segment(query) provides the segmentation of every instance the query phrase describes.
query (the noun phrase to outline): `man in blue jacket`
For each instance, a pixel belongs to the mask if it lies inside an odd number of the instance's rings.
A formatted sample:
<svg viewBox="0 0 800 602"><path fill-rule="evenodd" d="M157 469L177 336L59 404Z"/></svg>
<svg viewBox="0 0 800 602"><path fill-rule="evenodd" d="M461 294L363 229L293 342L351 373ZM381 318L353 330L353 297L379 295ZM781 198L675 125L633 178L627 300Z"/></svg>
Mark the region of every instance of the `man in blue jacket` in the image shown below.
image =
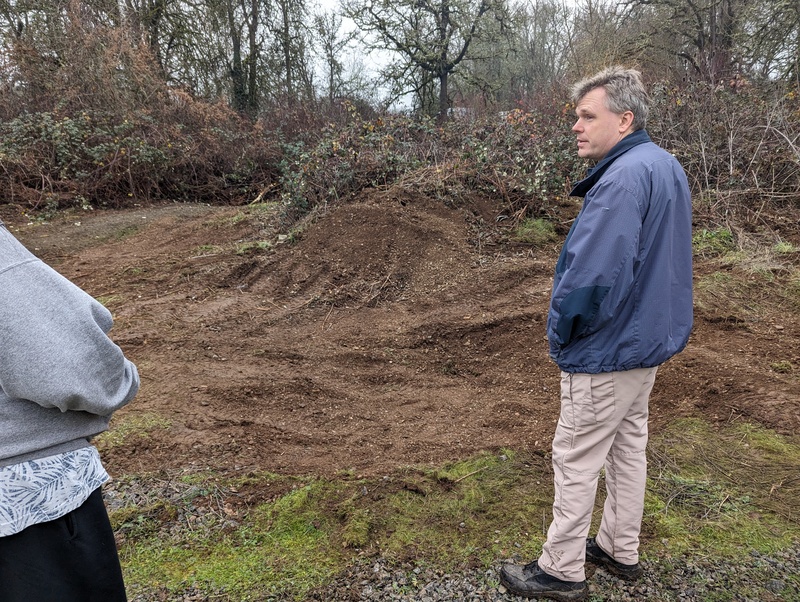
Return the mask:
<svg viewBox="0 0 800 602"><path fill-rule="evenodd" d="M692 298L691 197L685 173L675 158L652 142L645 129L648 112L648 96L637 71L613 66L573 86L577 120L572 129L576 133L579 156L597 162L570 195L584 197L583 206L568 235L557 263L547 327L551 356L561 370L561 411L552 446L555 493L553 517L540 558L526 565L507 564L501 571L501 582L510 592L530 598L581 600L588 596L584 566L586 560L628 580L641 576L638 551L645 490L648 401L658 366L685 347L692 327ZM607 494L597 537L588 538L599 474L604 466Z"/></svg>

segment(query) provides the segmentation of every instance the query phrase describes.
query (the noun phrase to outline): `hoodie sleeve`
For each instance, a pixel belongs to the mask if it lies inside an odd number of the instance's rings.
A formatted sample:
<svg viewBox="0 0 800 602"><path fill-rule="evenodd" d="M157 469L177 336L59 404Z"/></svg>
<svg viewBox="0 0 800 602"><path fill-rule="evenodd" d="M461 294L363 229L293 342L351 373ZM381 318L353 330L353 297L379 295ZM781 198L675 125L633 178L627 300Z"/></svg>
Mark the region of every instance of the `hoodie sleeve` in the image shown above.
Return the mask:
<svg viewBox="0 0 800 602"><path fill-rule="evenodd" d="M9 251L0 263L0 310L5 314L0 321L0 387L9 397L28 400L46 408L57 408L63 411L82 411L107 417L131 400L139 389L139 377L136 368L107 336L112 324L111 312L75 285L29 253L20 244L9 243L10 234L0 227L0 250Z"/></svg>
<svg viewBox="0 0 800 602"><path fill-rule="evenodd" d="M576 339L588 336L608 325L622 301L630 294L634 278L634 269L642 226L642 214L636 198L625 188L612 182L598 184L587 196L582 210L568 237L557 266L549 318L548 333L552 346L561 349Z"/></svg>

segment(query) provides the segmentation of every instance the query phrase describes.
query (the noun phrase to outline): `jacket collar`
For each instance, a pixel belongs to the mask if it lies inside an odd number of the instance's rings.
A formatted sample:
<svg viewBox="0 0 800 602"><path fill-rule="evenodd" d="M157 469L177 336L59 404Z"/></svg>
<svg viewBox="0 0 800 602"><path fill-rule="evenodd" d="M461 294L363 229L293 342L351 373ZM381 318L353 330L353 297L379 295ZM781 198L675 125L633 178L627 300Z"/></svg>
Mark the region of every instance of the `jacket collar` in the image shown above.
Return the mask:
<svg viewBox="0 0 800 602"><path fill-rule="evenodd" d="M576 184L570 193L570 196L584 197L600 178L612 163L620 156L632 148L639 145L651 141L649 134L643 129L634 132L626 136L615 145L604 158L593 167L588 169L587 176Z"/></svg>

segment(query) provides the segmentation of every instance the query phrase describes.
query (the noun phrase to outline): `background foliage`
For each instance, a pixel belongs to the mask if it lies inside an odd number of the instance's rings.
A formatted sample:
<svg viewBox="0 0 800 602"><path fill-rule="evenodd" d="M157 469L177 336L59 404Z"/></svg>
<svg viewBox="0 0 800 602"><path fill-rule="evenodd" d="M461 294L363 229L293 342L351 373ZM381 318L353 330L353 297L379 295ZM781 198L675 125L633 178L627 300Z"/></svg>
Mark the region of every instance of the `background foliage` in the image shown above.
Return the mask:
<svg viewBox="0 0 800 602"><path fill-rule="evenodd" d="M384 6L367 0L350 1L346 14L369 10L373 18L356 31L339 13L310 8L302 1L146 0L117 3L71 0L1 0L0 201L35 207L117 207L159 199L241 204L257 200L281 200L288 220L369 187L387 186L401 179L452 201L475 190L499 197L514 218L558 218L558 205L586 167L575 157L568 83L612 62L642 68L656 105L648 129L655 140L679 157L694 187L698 217L712 227L724 227L733 215L756 221L764 204L798 204L800 163L797 84L800 22L784 3L731 0L707 3L649 2L560 4L554 0L533 0L480 6L461 0L431 0L423 7L450 20L447 26L458 46L444 47L427 32L404 32L415 48L393 46L383 18L404 18L422 4ZM383 49L393 57L371 82L356 49ZM454 18L461 14L495 15L492 22ZM781 17L781 38L767 25ZM432 58L438 53L447 64L440 69Z"/></svg>

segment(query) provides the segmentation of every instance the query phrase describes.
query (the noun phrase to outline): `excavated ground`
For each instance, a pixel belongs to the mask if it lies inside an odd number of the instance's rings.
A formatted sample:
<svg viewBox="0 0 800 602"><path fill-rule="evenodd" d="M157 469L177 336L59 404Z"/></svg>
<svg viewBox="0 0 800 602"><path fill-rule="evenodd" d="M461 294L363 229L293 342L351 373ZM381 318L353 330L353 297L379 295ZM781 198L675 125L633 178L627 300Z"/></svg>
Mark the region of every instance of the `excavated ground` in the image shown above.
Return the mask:
<svg viewBox="0 0 800 602"><path fill-rule="evenodd" d="M70 213L43 223L13 206L0 206L0 215L24 244L111 309L116 321L111 335L141 370L141 394L111 424L160 424L102 452L112 475L174 469L260 470L328 475L349 469L360 475L376 475L405 465L437 463L500 447L548 450L559 408L558 370L546 355L545 318L558 243L542 248L504 243L496 219L500 209L484 198L456 208L403 189L372 191L309 220L299 235L280 242L272 215L262 209L173 204L116 211ZM746 418L785 433L800 432L800 322L798 308L765 288L758 308L741 309L726 295L704 289L702 304L698 304L695 329L688 348L661 368L651 401L653 432L678 417L701 416L719 423ZM776 216L783 239L800 248L799 215ZM696 279L721 269L712 260L695 262ZM800 262L797 252L786 261Z"/></svg>

